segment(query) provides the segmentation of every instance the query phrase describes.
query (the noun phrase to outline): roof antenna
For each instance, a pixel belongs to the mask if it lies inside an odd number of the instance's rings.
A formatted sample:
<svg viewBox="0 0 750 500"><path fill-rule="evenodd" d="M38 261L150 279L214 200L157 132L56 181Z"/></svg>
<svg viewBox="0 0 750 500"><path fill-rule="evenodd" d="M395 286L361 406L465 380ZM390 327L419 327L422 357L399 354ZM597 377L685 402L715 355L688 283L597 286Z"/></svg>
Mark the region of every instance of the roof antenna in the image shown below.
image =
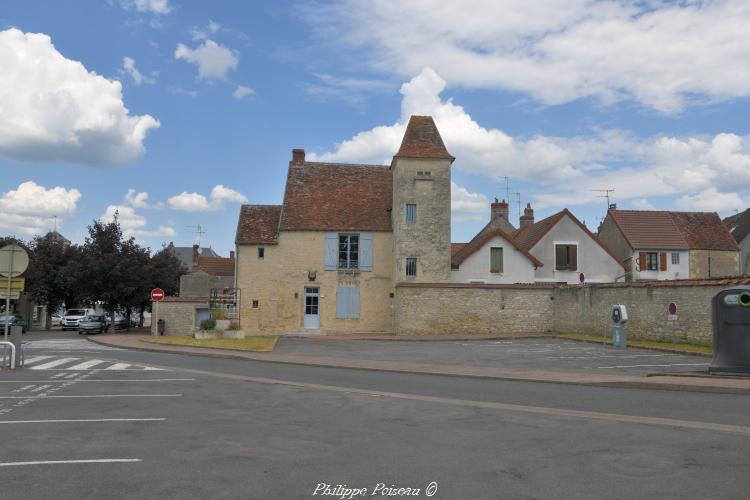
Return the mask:
<svg viewBox="0 0 750 500"><path fill-rule="evenodd" d="M516 199L515 200L517 203L518 207L519 221L519 225L520 223L520 218L522 214L521 209L521 203L520 192L515 192L511 194L514 194Z"/></svg>
<svg viewBox="0 0 750 500"><path fill-rule="evenodd" d="M504 177L506 184L506 198L504 199L508 200L509 203L510 201L509 180L509 178L508 176L504 176Z"/></svg>
<svg viewBox="0 0 750 500"><path fill-rule="evenodd" d="M202 236L207 233L203 229L203 227L199 224L196 225L192 226L186 226L189 228L194 229L193 233L198 236L197 237L197 243L199 248L200 248Z"/></svg>
<svg viewBox="0 0 750 500"><path fill-rule="evenodd" d="M56 234L57 230L57 220L58 216L56 215L53 216L54 222L54 231Z"/></svg>
<svg viewBox="0 0 750 500"><path fill-rule="evenodd" d="M610 193L614 192L616 190L614 189L589 189L589 191L604 193L603 195L596 196L602 198L606 198L607 205L607 209L611 208L610 203Z"/></svg>

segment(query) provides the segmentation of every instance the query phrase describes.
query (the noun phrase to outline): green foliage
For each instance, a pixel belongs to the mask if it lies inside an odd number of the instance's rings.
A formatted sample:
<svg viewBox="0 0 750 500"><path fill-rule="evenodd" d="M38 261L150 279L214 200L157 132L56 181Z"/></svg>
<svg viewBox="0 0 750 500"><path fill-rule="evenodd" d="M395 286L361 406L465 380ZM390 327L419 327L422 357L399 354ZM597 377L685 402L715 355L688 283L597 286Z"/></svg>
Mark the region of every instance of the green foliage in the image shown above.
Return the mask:
<svg viewBox="0 0 750 500"><path fill-rule="evenodd" d="M201 330L207 331L215 329L216 323L217 322L213 319L206 319L201 321L200 326Z"/></svg>
<svg viewBox="0 0 750 500"><path fill-rule="evenodd" d="M225 318L225 310L222 308L215 308L210 310L210 314L212 319L217 320L224 320Z"/></svg>

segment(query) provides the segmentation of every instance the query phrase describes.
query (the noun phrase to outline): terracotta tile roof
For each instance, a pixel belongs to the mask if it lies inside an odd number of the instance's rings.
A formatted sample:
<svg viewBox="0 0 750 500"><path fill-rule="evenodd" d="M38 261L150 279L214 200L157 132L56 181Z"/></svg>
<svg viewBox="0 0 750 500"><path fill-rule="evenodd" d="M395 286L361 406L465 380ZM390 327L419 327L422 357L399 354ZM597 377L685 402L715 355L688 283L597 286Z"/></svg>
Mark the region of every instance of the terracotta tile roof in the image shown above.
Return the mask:
<svg viewBox="0 0 750 500"><path fill-rule="evenodd" d="M452 268L456 269L471 255L477 252L486 243L495 236L499 236L503 238L513 245L516 249L529 259L535 267L542 267L543 263L518 244L510 235L501 229L496 227L487 231L481 231L468 243L460 250L453 254L451 260Z"/></svg>
<svg viewBox="0 0 750 500"><path fill-rule="evenodd" d="M697 249L738 251L739 247L732 235L723 223L717 213L713 212L670 212L675 223L691 249Z"/></svg>
<svg viewBox="0 0 750 500"><path fill-rule="evenodd" d="M468 243L451 243L451 253L452 257L454 255L464 247Z"/></svg>
<svg viewBox="0 0 750 500"><path fill-rule="evenodd" d="M391 231L392 183L392 171L386 166L306 162L290 165L286 186L279 230L354 230Z"/></svg>
<svg viewBox="0 0 750 500"><path fill-rule="evenodd" d="M566 216L577 225L594 241L621 266L625 269L625 265L607 245L606 245L595 235L566 208L561 211L546 218L534 224L523 227L514 232L513 236L523 248L529 250L541 240L562 218Z"/></svg>
<svg viewBox="0 0 750 500"><path fill-rule="evenodd" d="M633 249L696 249L737 251L739 247L729 231L716 213L704 212L637 211L633 210L609 210L608 214L613 220Z"/></svg>
<svg viewBox="0 0 750 500"><path fill-rule="evenodd" d="M431 116L411 116L406 129L400 148L395 157L414 158L426 158L447 159L454 160L454 157L450 155L446 149L439 132Z"/></svg>
<svg viewBox="0 0 750 500"><path fill-rule="evenodd" d="M239 218L235 241L236 244L276 244L278 239L279 218L282 209L281 205L242 205Z"/></svg>
<svg viewBox="0 0 750 500"><path fill-rule="evenodd" d="M728 229L736 241L740 244L750 233L750 209L747 210L723 219L723 223Z"/></svg>
<svg viewBox="0 0 750 500"><path fill-rule="evenodd" d="M675 223L669 212L665 211L653 211L619 210L611 209L608 213L625 238L632 249L688 249L689 245Z"/></svg>
<svg viewBox="0 0 750 500"><path fill-rule="evenodd" d="M194 271L201 270L207 274L213 276L234 276L235 266L235 259L231 258L215 257L199 257L196 265L193 270Z"/></svg>

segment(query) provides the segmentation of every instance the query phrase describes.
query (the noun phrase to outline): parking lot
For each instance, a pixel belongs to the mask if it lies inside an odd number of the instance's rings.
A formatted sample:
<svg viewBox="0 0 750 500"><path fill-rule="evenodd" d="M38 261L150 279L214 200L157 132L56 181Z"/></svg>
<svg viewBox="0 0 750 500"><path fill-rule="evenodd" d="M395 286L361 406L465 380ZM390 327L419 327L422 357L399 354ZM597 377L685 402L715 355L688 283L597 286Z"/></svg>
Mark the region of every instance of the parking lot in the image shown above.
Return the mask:
<svg viewBox="0 0 750 500"><path fill-rule="evenodd" d="M708 357L634 348L623 350L599 344L544 337L478 341L412 341L333 340L285 337L278 342L274 353L405 362L555 371L636 375L683 372L706 371L710 361Z"/></svg>
<svg viewBox="0 0 750 500"><path fill-rule="evenodd" d="M746 490L750 428L746 427L747 396L572 386L328 368L123 350L99 346L73 334L31 334L26 369L0 371L0 427L3 438L0 448L0 497L17 499L118 498L309 498L319 482L373 488L379 483L422 488L434 481L438 486L436 498L494 498L498 497L603 498L618 490L622 497L740 497ZM484 343L472 352L473 343L444 343L467 357L497 349L538 356L575 355L576 350L545 348L545 339L507 344ZM592 347L563 341L561 347ZM585 363L608 358L586 356ZM433 345L415 342L401 348Z"/></svg>

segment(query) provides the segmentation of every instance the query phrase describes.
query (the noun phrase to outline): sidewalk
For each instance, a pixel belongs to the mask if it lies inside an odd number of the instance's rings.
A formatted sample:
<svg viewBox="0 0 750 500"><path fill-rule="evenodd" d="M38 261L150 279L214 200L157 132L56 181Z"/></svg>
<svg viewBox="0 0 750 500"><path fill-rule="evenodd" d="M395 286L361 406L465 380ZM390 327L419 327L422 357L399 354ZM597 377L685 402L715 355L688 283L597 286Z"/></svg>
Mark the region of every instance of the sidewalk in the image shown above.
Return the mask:
<svg viewBox="0 0 750 500"><path fill-rule="evenodd" d="M750 394L750 378L709 376L692 373L645 376L606 374L585 372L568 372L490 367L387 361L304 355L289 355L270 353L256 353L213 348L174 346L151 344L143 341L148 335L128 334L106 334L93 337L87 337L89 341L113 347L166 353L253 360L258 361L342 368L482 378L506 380L614 387L658 389L741 394ZM385 340L381 335L374 340Z"/></svg>

